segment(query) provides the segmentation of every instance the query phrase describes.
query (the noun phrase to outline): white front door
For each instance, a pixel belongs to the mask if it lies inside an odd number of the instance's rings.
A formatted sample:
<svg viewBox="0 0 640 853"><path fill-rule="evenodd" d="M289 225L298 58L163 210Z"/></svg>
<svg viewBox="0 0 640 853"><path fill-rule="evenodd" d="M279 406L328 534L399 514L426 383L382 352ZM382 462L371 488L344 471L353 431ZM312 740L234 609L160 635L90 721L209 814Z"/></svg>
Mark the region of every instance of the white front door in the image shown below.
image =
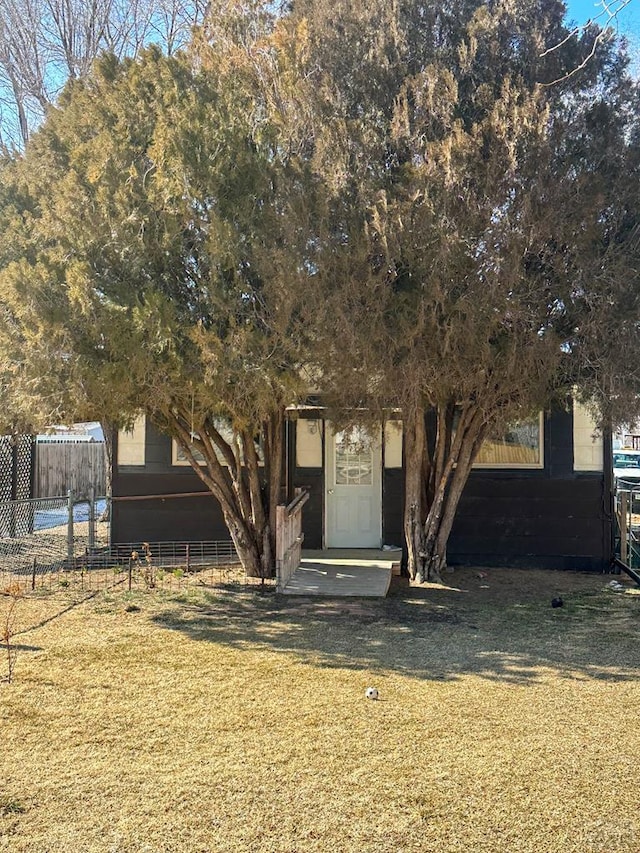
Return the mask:
<svg viewBox="0 0 640 853"><path fill-rule="evenodd" d="M348 431L334 432L331 424L327 422L325 440L325 547L330 548L381 548L382 530L382 486L381 435L379 429L374 436L359 428Z"/></svg>

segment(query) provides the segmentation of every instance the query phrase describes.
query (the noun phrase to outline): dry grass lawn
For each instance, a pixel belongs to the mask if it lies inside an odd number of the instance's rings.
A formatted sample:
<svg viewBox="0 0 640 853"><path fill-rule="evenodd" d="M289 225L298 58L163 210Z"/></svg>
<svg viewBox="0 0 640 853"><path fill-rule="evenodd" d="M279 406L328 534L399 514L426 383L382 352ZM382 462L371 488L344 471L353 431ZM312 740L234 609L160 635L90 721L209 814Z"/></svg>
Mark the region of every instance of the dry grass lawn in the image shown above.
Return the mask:
<svg viewBox="0 0 640 853"><path fill-rule="evenodd" d="M449 575L450 587L399 588L387 599L329 601L285 598L252 590L157 593L97 593L71 602L67 594L43 593L20 602L21 635L13 683L0 685L0 851L14 853L276 853L406 852L543 853L639 852L640 710L640 596L604 589L611 577L567 573L491 571L481 579L470 569ZM379 687L379 702L364 699L366 685ZM560 593L565 607L552 610L550 600Z"/></svg>

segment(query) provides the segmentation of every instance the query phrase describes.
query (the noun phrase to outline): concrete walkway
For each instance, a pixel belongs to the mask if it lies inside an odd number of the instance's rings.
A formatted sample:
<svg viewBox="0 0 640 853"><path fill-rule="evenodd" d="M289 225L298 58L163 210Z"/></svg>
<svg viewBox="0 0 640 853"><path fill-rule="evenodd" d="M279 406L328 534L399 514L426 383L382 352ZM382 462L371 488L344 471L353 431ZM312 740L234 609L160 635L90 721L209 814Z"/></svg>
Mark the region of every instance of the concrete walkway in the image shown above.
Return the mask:
<svg viewBox="0 0 640 853"><path fill-rule="evenodd" d="M368 549L330 549L321 551L303 551L301 564L283 590L284 595L294 595L344 597L348 596L385 597L388 591L394 565L400 563L401 551L387 551Z"/></svg>

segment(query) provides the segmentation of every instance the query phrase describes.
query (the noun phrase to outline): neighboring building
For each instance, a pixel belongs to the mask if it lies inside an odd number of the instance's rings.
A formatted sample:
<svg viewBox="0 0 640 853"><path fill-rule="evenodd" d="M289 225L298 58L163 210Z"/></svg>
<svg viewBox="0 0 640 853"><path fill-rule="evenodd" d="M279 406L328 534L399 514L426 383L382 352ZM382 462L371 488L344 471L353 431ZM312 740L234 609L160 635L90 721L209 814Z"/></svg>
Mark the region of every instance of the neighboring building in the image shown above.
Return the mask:
<svg viewBox="0 0 640 853"><path fill-rule="evenodd" d="M542 415L536 421L516 426L503 438L487 441L465 488L449 544L448 557L450 564L604 571L609 565L613 554L612 523L611 443L597 434L586 410L577 404L571 409ZM401 422L389 420L375 442L351 445L343 433L334 434L321 406L292 409L286 425L286 491L289 499L297 487L305 487L311 495L302 515L306 548L368 548L403 544L403 462ZM114 456L112 542L228 540L220 508L187 463L181 459L174 442L141 418L130 432L120 432Z"/></svg>
<svg viewBox="0 0 640 853"><path fill-rule="evenodd" d="M640 424L627 425L613 433L612 440L614 450L631 449L636 450L640 450Z"/></svg>
<svg viewBox="0 0 640 853"><path fill-rule="evenodd" d="M37 435L36 439L38 443L46 443L77 442L87 441L92 442L104 442L104 436L101 424L98 422L87 422L74 424L70 426L63 426L59 425L53 426L45 433Z"/></svg>

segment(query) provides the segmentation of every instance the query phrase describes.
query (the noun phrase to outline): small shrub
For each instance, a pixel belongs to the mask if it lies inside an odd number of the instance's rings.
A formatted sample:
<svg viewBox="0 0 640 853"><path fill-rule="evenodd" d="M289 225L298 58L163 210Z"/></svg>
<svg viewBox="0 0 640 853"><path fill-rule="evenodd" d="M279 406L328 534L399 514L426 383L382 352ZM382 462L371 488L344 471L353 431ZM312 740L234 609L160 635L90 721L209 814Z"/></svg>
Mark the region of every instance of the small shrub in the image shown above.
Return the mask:
<svg viewBox="0 0 640 853"><path fill-rule="evenodd" d="M26 810L25 806L20 801L4 796L0 796L0 816L4 816L12 814L23 814Z"/></svg>
<svg viewBox="0 0 640 853"><path fill-rule="evenodd" d="M136 551L132 551L131 558L134 566L139 572L144 582L147 589L155 589L157 581L157 568L153 563L152 555L149 543L145 541L142 546L142 553Z"/></svg>

